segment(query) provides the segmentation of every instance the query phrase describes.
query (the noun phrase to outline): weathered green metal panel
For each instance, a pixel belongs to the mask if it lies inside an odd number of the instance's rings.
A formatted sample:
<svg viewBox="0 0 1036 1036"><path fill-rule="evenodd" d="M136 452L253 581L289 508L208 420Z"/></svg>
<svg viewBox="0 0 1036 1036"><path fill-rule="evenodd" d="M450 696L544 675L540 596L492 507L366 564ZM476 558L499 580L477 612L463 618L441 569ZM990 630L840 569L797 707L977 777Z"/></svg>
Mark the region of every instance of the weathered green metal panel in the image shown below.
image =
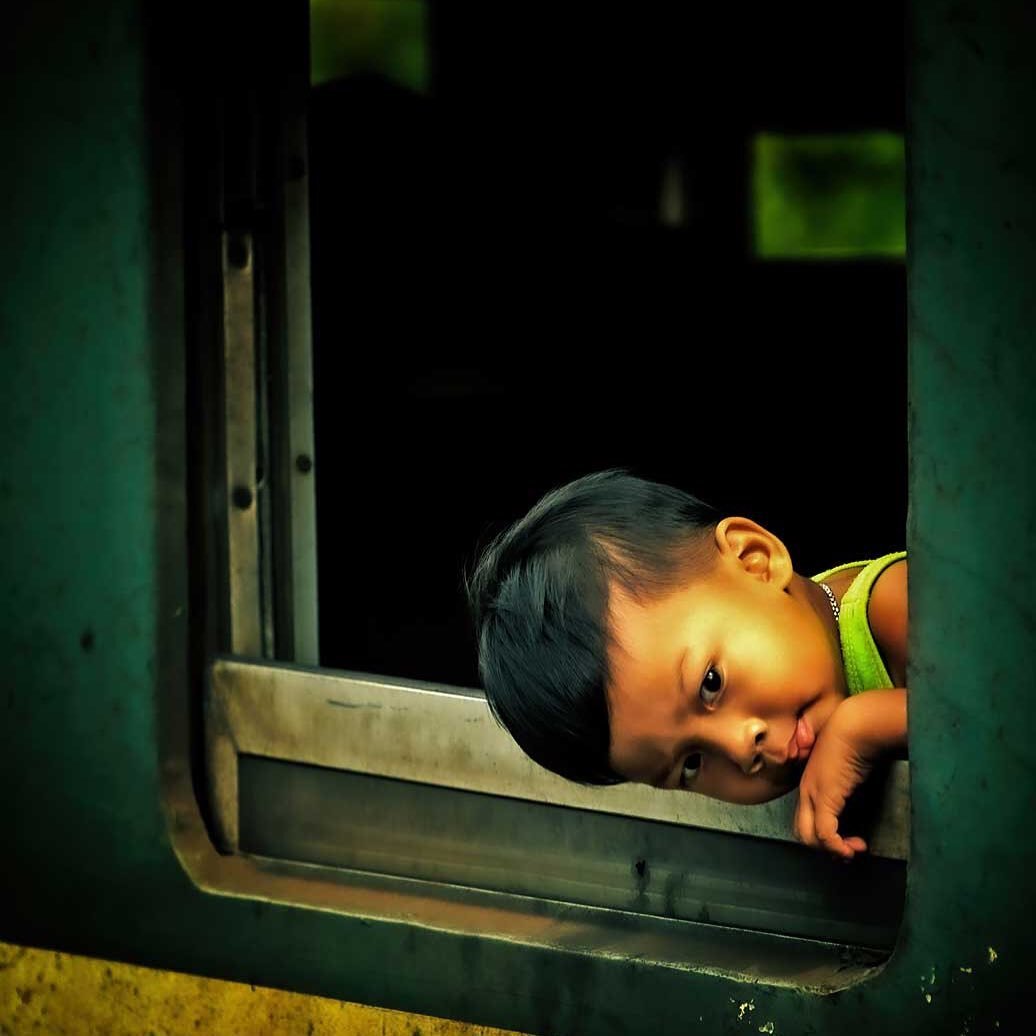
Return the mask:
<svg viewBox="0 0 1036 1036"><path fill-rule="evenodd" d="M970 1002L980 1003L985 1026L1012 997L1024 1005L1033 953L1036 859L1034 813L1036 613L1028 587L1036 553L1036 431L1033 279L1036 272L1036 75L1036 8L1026 2L956 3L923 0L915 5L909 146L912 151L910 262L911 611L914 642L911 736L915 862L909 889L910 949L937 964L947 1021L968 1018Z"/></svg>
<svg viewBox="0 0 1036 1036"><path fill-rule="evenodd" d="M0 648L4 684L0 755L5 803L13 822L5 866L13 863L26 908L41 895L69 904L110 871L110 849L119 846L119 869L142 875L160 858L163 823L156 801L154 679L156 608L155 404L154 353L149 324L150 208L140 20L131 4L22 4L5 41L4 158L0 168L3 244L0 254L2 369L0 373Z"/></svg>
<svg viewBox="0 0 1036 1036"><path fill-rule="evenodd" d="M910 192L912 595L911 755L915 830L903 937L885 972L858 987L827 998L620 959L605 959L202 894L188 880L172 852L161 804L158 740L169 720L160 703L186 700L186 634L182 280L176 176L158 162L156 56L184 65L183 41L148 37L140 3L24 5L9 35L0 188L3 209L0 452L0 799L6 821L0 858L0 938L534 1031L563 1033L680 1031L915 1032L1004 1031L1033 959L1033 607L1025 590L1033 563L1036 420L1031 280L1035 270L1036 26L1024 0L980 3L916 0L911 13Z"/></svg>

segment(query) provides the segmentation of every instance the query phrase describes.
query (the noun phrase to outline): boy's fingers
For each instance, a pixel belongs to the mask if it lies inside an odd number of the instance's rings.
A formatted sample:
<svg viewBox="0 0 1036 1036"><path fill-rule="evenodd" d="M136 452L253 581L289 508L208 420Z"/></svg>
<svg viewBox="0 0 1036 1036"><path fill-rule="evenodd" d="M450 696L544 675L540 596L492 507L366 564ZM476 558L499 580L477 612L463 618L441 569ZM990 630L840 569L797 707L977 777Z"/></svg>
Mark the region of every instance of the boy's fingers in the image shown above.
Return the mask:
<svg viewBox="0 0 1036 1036"><path fill-rule="evenodd" d="M815 832L813 804L809 796L800 789L799 802L794 822L794 832L799 841L806 845L815 847L817 843Z"/></svg>
<svg viewBox="0 0 1036 1036"><path fill-rule="evenodd" d="M838 819L836 812L828 810L822 810L816 817L816 831L819 842L825 849L840 857L851 859L855 854L856 849L840 836L837 829ZM851 840L859 843L861 839L855 838Z"/></svg>

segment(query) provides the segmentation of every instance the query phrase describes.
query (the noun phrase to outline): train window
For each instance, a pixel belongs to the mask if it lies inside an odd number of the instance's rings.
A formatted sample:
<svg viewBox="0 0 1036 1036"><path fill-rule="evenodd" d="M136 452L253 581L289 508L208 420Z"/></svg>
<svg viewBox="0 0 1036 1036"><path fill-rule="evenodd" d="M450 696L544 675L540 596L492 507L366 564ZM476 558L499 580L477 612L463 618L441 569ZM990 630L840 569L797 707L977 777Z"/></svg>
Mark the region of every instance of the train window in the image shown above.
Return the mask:
<svg viewBox="0 0 1036 1036"><path fill-rule="evenodd" d="M905 157L903 136L886 132L791 137L772 134L758 134L753 141L753 199L755 251L761 258L841 258L857 256L904 257L906 241L905 210Z"/></svg>
<svg viewBox="0 0 1036 1036"><path fill-rule="evenodd" d="M480 690L460 573L490 531L517 517L548 488L593 469L625 465L780 530L803 573L903 546L906 504L905 279L896 251L828 264L760 260L753 244L753 169L782 170L803 157L802 138L877 127L892 137L902 133L902 73L876 80L873 67L900 69L901 9L826 38L831 29L784 10L746 39L729 13L642 6L551 13L549 27L508 5L313 0L308 28L281 33L295 55L270 91L229 91L218 118L220 235L199 239L216 256L200 269L223 286L210 326L223 350L197 366L205 417L197 480L208 622L198 645L206 686L199 770L220 859L196 864L195 878L214 889L577 949L836 989L865 976L892 951L903 907L909 827L908 765L895 762L854 804L873 850L847 870L792 841L790 796L762 807L736 807L636 786L588 790L536 769L493 722ZM830 430L860 479L888 486L882 509L831 516ZM761 183L767 209L796 202L787 175ZM889 417L879 428L840 418L878 398Z"/></svg>
<svg viewBox="0 0 1036 1036"><path fill-rule="evenodd" d="M412 91L426 92L429 84L428 4L422 0L310 0L310 82L315 86L350 77L370 75Z"/></svg>

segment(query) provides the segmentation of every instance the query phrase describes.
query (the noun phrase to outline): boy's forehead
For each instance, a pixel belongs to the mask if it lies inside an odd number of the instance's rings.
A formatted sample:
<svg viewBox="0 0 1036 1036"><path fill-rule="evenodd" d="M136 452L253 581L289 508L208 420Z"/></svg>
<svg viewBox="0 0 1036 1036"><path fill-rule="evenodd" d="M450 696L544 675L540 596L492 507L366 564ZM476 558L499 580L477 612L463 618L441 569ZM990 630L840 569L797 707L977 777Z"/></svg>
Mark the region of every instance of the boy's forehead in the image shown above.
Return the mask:
<svg viewBox="0 0 1036 1036"><path fill-rule="evenodd" d="M609 622L611 631L616 640L658 632L691 609L698 611L708 608L713 592L709 575L683 581L670 589L653 593L643 592L635 594L621 584L612 584L609 588Z"/></svg>
<svg viewBox="0 0 1036 1036"><path fill-rule="evenodd" d="M632 779L650 782L672 762L667 739L657 732L675 729L674 707L678 702L679 674L685 645L676 632L682 625L674 620L682 602L675 593L662 600L638 600L627 594L615 600L613 611L614 626L609 649L609 680L606 693L610 719L610 761L617 771Z"/></svg>
<svg viewBox="0 0 1036 1036"><path fill-rule="evenodd" d="M614 678L623 672L629 674L650 665L666 653L668 647L695 641L711 626L710 618L722 610L728 622L731 607L744 608L754 606L739 590L739 582L717 569L691 579L669 592L658 595L634 595L620 585L609 589L609 655Z"/></svg>
<svg viewBox="0 0 1036 1036"><path fill-rule="evenodd" d="M611 597L609 607L610 653L614 679L655 660L667 641L675 637L681 627L690 602L686 589L681 589L657 598L635 597L623 590Z"/></svg>

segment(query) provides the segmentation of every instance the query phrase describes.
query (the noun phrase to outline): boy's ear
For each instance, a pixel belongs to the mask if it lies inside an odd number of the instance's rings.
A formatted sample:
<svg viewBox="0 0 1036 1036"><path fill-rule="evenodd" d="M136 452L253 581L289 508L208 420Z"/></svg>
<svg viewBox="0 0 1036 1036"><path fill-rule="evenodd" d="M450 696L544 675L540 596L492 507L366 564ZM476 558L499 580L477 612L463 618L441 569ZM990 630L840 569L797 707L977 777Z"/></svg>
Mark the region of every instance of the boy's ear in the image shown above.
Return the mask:
<svg viewBox="0 0 1036 1036"><path fill-rule="evenodd" d="M776 588L783 590L790 584L794 571L789 552L781 540L756 522L743 517L727 517L720 521L715 530L715 540L721 555L737 565L750 575L763 581L775 584Z"/></svg>

